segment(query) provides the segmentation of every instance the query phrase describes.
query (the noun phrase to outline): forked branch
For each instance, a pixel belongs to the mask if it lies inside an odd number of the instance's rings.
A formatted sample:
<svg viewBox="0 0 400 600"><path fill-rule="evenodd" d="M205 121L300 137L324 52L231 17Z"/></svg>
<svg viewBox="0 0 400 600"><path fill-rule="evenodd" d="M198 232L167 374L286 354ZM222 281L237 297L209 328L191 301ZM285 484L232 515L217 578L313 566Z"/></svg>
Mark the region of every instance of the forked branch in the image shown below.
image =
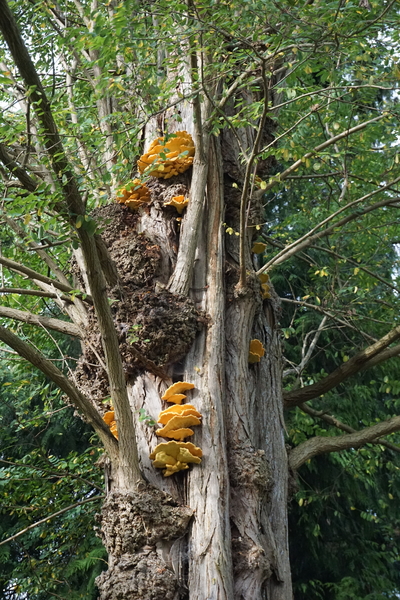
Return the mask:
<svg viewBox="0 0 400 600"><path fill-rule="evenodd" d="M380 353L387 349L389 345L400 338L400 325L392 330L378 341L361 351L320 381L314 384L310 385L298 390L294 390L284 394L284 401L286 409L297 406L308 400L316 398L329 391L344 381L351 376L357 373L368 365L374 358L378 358Z"/></svg>
<svg viewBox="0 0 400 600"><path fill-rule="evenodd" d="M332 415L327 414L323 411L319 411L315 410L306 404L305 403L300 406L302 411L311 416L315 418L320 419L324 421L330 425L335 427L347 433L357 433L357 430L342 422ZM375 440L371 443L383 446L395 452L400 452L400 446L398 446L380 438Z"/></svg>
<svg viewBox="0 0 400 600"><path fill-rule="evenodd" d="M317 436L310 439L291 450L289 454L289 465L294 470L298 469L300 466L315 456L326 453L336 452L347 449L360 447L368 443L376 441L380 437L393 433L400 430L400 416L397 416L357 432L335 437L325 437Z"/></svg>
<svg viewBox="0 0 400 600"><path fill-rule="evenodd" d="M16 351L19 355L37 368L60 388L68 397L74 405L87 419L98 434L105 448L111 457L115 459L118 454L118 443L97 411L86 396L79 391L75 386L51 361L47 359L30 345L22 340L8 329L0 325L0 340Z"/></svg>

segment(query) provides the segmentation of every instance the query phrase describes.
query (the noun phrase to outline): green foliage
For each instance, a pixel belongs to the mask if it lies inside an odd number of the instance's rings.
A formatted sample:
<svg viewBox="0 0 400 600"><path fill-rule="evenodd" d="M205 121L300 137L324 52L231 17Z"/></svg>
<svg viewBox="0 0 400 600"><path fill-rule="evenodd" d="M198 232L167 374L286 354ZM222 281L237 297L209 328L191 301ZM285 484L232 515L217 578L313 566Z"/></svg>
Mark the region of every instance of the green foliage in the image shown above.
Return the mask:
<svg viewBox="0 0 400 600"><path fill-rule="evenodd" d="M59 390L25 365L18 362L1 371L2 403L0 409L0 485L2 500L0 514L0 527L1 539L6 539L27 527L69 506L91 498L102 497L102 472L94 463L100 451L90 430L61 399ZM106 552L93 531L93 516L99 505L99 499L76 507L38 526L0 547L0 598L21 598L27 593L32 600L44 600L53 596L75 600L97 598L94 579L106 566Z"/></svg>

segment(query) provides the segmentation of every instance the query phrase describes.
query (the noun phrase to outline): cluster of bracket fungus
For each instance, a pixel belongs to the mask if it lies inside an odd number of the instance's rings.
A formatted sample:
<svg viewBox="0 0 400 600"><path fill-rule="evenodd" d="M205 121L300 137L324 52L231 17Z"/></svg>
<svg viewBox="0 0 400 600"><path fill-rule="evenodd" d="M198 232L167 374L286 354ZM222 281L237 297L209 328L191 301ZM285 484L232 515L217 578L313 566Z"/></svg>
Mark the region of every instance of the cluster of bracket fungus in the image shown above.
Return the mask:
<svg viewBox="0 0 400 600"><path fill-rule="evenodd" d="M270 291L271 289L269 283L269 275L265 273L261 273L258 277L261 283L262 293L262 298L265 299L271 298L271 294Z"/></svg>
<svg viewBox="0 0 400 600"><path fill-rule="evenodd" d="M170 441L165 443L160 443L150 455L154 467L164 469L164 476L167 477L179 471L188 469L190 463L201 464L202 450L189 442L185 442Z"/></svg>
<svg viewBox="0 0 400 600"><path fill-rule="evenodd" d="M104 422L110 427L110 430L116 439L118 439L117 425L115 419L115 414L113 410L106 412L103 417Z"/></svg>
<svg viewBox="0 0 400 600"><path fill-rule="evenodd" d="M128 187L120 190L121 195L116 198L117 202L125 205L132 209L137 209L144 204L148 203L150 200L150 191L146 185L142 183L139 179L134 179Z"/></svg>
<svg viewBox="0 0 400 600"><path fill-rule="evenodd" d="M181 215L184 209L188 205L189 201L190 200L183 195L178 195L180 196L175 196L169 201L164 203L164 206L171 206L175 208L180 215Z"/></svg>
<svg viewBox="0 0 400 600"><path fill-rule="evenodd" d="M179 471L188 469L190 463L194 463L198 464L201 462L202 450L189 442L182 442L183 439L194 434L194 432L190 427L201 424L201 415L192 404L181 404L186 395L180 393L194 388L194 384L186 382L177 382L169 387L161 399L174 404L163 411L161 411L157 420L163 427L155 432L158 436L180 441L171 441L159 444L150 455L154 468L161 468L165 469L164 476L169 476Z"/></svg>
<svg viewBox="0 0 400 600"><path fill-rule="evenodd" d="M260 362L261 357L263 357L265 353L265 349L261 341L257 339L253 339L250 343L248 362L251 363L255 363Z"/></svg>
<svg viewBox="0 0 400 600"><path fill-rule="evenodd" d="M179 131L169 135L167 140L163 137L156 138L152 143L146 153L142 155L138 162L138 168L140 172L149 175L166 179L184 172L193 164L193 158L195 153L195 149L192 137L185 131Z"/></svg>

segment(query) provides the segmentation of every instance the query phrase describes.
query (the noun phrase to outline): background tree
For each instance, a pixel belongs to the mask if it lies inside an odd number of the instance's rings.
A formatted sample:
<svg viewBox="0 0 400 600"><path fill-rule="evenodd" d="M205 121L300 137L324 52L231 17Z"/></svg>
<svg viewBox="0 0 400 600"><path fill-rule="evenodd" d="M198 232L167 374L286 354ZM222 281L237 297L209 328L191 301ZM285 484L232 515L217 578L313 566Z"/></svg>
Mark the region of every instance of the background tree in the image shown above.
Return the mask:
<svg viewBox="0 0 400 600"><path fill-rule="evenodd" d="M393 58L397 49L398 17L394 1L361 6L352 2L223 3L138 5L132 2L9 3L32 51L33 64L5 0L0 0L0 28L3 34L1 147L4 233L3 274L1 317L72 335L82 342L82 357L70 379L45 356L46 346L35 348L18 329L1 326L0 339L59 386L98 434L106 452L107 490L101 521L103 540L109 555L109 569L98 578L100 598L291 598L286 516L288 465L295 471L316 455L357 448L400 429L400 417L383 402L363 404L348 424L332 416L339 400L332 391L362 370L398 355L397 292L394 267L398 202L396 110L397 68ZM157 441L148 419L137 421L139 409L156 419L167 384L182 378L194 384L193 402L202 415L202 426L193 439L204 451L203 462L188 473L163 480L148 458ZM137 159L157 135L172 135L180 129L192 134L196 150L192 171L165 180L153 177L154 164L142 176L150 191L151 201L134 212L108 201L135 176ZM328 428L311 425L297 411L291 419L293 448L287 461L282 412L279 301L270 281L258 277L270 271L285 305L297 308L283 328L289 343L285 406L330 424ZM249 365L249 342L256 337L267 349L259 363ZM190 202L182 219L166 203L175 195L187 196ZM116 413L118 443L101 417L111 407ZM264 240L269 248L264 260L253 251L253 242ZM65 316L49 316L49 298ZM23 311L16 308L17 297L24 299ZM304 402L324 396L311 407ZM301 274L297 261L309 265Z"/></svg>
<svg viewBox="0 0 400 600"><path fill-rule="evenodd" d="M91 429L73 414L74 410L63 402L59 390L28 364L8 355L7 366L2 373L1 437L0 482L2 493L0 524L3 538L12 538L12 542L0 546L1 561L0 574L0 598L19 598L27 594L37 600L52 597L79 598L97 598L94 579L106 566L107 554L93 531L93 516L103 498L101 470L93 466L101 451L95 446ZM24 324L25 335L30 331L31 338L46 348L48 337ZM47 352L60 365L59 352L50 347ZM65 347L65 340L58 339L67 357L74 347Z"/></svg>

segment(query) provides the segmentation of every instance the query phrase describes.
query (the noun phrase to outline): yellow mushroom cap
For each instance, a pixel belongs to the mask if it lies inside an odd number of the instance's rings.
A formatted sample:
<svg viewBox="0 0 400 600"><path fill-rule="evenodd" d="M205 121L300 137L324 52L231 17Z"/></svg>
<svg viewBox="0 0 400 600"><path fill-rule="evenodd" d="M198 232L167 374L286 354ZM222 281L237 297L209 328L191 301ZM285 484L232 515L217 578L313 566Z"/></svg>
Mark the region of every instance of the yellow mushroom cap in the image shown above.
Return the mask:
<svg viewBox="0 0 400 600"><path fill-rule="evenodd" d="M261 273L258 277L261 283L263 284L268 282L269 280L269 275L266 273Z"/></svg>
<svg viewBox="0 0 400 600"><path fill-rule="evenodd" d="M104 414L103 419L104 420L106 424L110 426L113 421L115 421L115 412L113 411L109 411Z"/></svg>
<svg viewBox="0 0 400 600"><path fill-rule="evenodd" d="M177 461L174 457L165 452L162 452L162 451L157 453L155 457L153 462L153 466L156 468L164 468L168 465L175 465Z"/></svg>
<svg viewBox="0 0 400 600"><path fill-rule="evenodd" d="M113 421L110 426L110 431L117 440L118 438L118 434L116 421Z"/></svg>
<svg viewBox="0 0 400 600"><path fill-rule="evenodd" d="M181 214L188 204L190 199L186 198L186 200L183 194L179 196L174 196L169 202L165 202L163 206L172 206L177 210L179 214Z"/></svg>
<svg viewBox="0 0 400 600"><path fill-rule="evenodd" d="M157 446L150 455L150 457L153 461L153 466L156 468L167 468L164 472L164 476L169 476L181 470L187 469L189 463L199 464L201 462L202 450L189 442L179 442L170 440L172 441L158 444Z"/></svg>
<svg viewBox="0 0 400 600"><path fill-rule="evenodd" d="M252 253L256 254L260 254L264 251L267 246L267 244L260 242L258 242L254 244L251 250Z"/></svg>
<svg viewBox="0 0 400 600"><path fill-rule="evenodd" d="M180 442L180 446L185 448L189 450L192 455L201 458L203 455L201 448L195 446L193 443L189 442Z"/></svg>
<svg viewBox="0 0 400 600"><path fill-rule="evenodd" d="M201 413L200 413L194 408L186 408L186 410L181 411L178 413L172 412L165 414L160 414L158 418L158 422L165 425L166 424L175 416L179 415L183 416L187 416L192 415L198 417L196 418L201 418ZM177 408L184 408L188 406L186 405L184 405L179 407Z"/></svg>
<svg viewBox="0 0 400 600"><path fill-rule="evenodd" d="M169 399L174 395L179 394L184 391L192 389L195 387L194 384L186 382L181 382L181 381L173 384L167 389L162 397L161 397L163 400L170 401Z"/></svg>
<svg viewBox="0 0 400 600"><path fill-rule="evenodd" d="M264 356L265 352L265 350L260 340L256 339L255 339L250 342L250 345L248 361L248 362L253 363L260 362L260 358Z"/></svg>
<svg viewBox="0 0 400 600"><path fill-rule="evenodd" d="M183 405L175 405L171 406L164 410L159 413L159 417L160 417L165 414L170 414L171 412L176 414L180 414L181 412L186 410L189 409L195 409L195 407L191 404L187 404Z"/></svg>
<svg viewBox="0 0 400 600"><path fill-rule="evenodd" d="M172 457L177 460L182 448L190 452L193 456L198 457L202 457L202 452L200 448L196 447L193 443L189 442L184 442L171 441L167 442L163 442L157 445L156 447L150 455L150 459L154 460L158 453L162 452Z"/></svg>
<svg viewBox="0 0 400 600"><path fill-rule="evenodd" d="M129 185L129 189L124 188L119 192L123 194L116 198L117 202L127 205L129 208L136 209L146 203L150 201L151 198L149 188L138 179L134 179Z"/></svg>
<svg viewBox="0 0 400 600"><path fill-rule="evenodd" d="M164 471L164 476L166 477L172 475L177 472L181 470L185 470L189 468L188 464L186 463L182 463L178 462L176 465L170 466Z"/></svg>
<svg viewBox="0 0 400 600"><path fill-rule="evenodd" d="M262 298L264 299L271 298L270 290L270 286L267 284L263 284L261 285L262 291Z"/></svg>
<svg viewBox="0 0 400 600"><path fill-rule="evenodd" d="M186 395L182 394L172 394L167 400L168 402L173 403L179 405L182 403L182 400L186 399Z"/></svg>
<svg viewBox="0 0 400 600"><path fill-rule="evenodd" d="M151 144L147 152L141 156L138 162L138 168L141 173L145 171L149 174L158 177L166 179L183 172L192 166L195 149L192 137L185 131L177 131L166 142L164 137L157 138Z"/></svg>
<svg viewBox="0 0 400 600"><path fill-rule="evenodd" d="M160 436L164 437L176 440L182 440L187 437L191 436L195 433L192 429L188 428L182 428L174 430L168 431L165 433L161 433L161 429L157 431L156 432L157 435L162 435Z"/></svg>
<svg viewBox="0 0 400 600"><path fill-rule="evenodd" d="M158 435L164 436L167 432L187 427L195 426L202 424L199 418L193 415L174 415L172 419L170 419L164 427L156 432L157 436Z"/></svg>

